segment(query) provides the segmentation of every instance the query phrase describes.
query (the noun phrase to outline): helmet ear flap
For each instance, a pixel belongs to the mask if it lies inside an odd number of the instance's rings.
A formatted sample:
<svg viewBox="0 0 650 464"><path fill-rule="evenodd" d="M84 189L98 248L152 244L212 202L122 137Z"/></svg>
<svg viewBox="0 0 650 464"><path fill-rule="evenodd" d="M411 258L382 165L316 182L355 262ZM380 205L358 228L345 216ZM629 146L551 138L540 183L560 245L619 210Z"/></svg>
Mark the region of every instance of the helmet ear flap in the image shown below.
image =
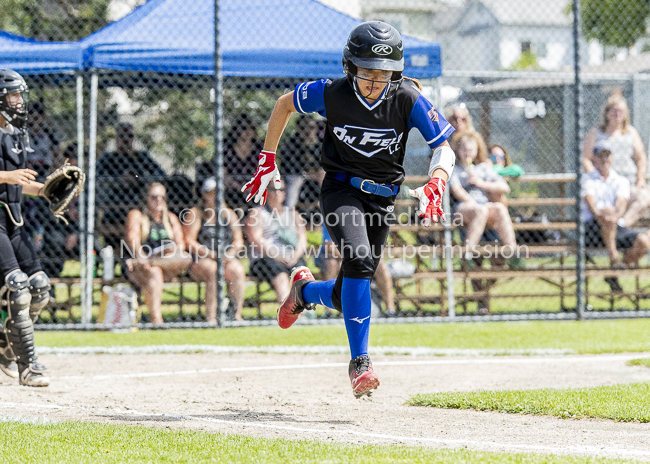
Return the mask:
<svg viewBox="0 0 650 464"><path fill-rule="evenodd" d="M343 58L343 70L346 75L351 76L356 76L358 69L356 65L350 60Z"/></svg>

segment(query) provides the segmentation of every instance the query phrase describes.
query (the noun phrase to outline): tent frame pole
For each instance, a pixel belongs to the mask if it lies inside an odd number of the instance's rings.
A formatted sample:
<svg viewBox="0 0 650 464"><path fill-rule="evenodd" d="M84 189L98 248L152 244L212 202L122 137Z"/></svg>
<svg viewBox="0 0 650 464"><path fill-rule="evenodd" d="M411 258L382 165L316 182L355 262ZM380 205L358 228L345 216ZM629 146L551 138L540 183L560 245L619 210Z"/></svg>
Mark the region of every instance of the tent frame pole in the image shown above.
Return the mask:
<svg viewBox="0 0 650 464"><path fill-rule="evenodd" d="M214 101L213 105L214 119L214 152L213 159L216 184L215 195L215 209L220 213L224 201L223 142L223 87L222 58L220 42L219 0L214 0L214 33L215 41L214 64ZM222 225L219 213L215 222L217 235L217 254L216 258L217 266L216 280L217 304L217 321L219 327L224 327L226 319L226 309L224 305L224 265L223 258L225 249L221 246L224 242L224 226ZM230 227L229 222L225 227Z"/></svg>
<svg viewBox="0 0 650 464"><path fill-rule="evenodd" d="M79 198L79 215L80 245L80 275L81 297L81 308L86 308L87 293L86 288L86 265L87 253L84 245L86 242L86 189L82 189ZM84 82L82 73L77 73L76 78L77 134L77 146L78 166L84 173L86 163L84 145L84 133L83 90Z"/></svg>
<svg viewBox="0 0 650 464"><path fill-rule="evenodd" d="M91 78L90 114L89 155L88 184L88 212L86 245L87 259L86 273L87 277L86 284L86 301L82 313L82 322L87 324L92 322L93 289L93 272L95 265L92 258L94 249L95 209L95 174L97 139L97 117L98 95L98 76L97 71L93 71Z"/></svg>

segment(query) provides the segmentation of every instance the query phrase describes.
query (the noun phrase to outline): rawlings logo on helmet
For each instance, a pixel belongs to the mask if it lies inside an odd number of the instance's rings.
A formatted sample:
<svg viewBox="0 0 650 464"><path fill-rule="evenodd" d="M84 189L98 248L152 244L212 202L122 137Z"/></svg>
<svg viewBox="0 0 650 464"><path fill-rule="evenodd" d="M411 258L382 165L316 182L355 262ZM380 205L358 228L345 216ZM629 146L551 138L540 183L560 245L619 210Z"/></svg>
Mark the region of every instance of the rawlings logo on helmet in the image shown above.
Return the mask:
<svg viewBox="0 0 650 464"><path fill-rule="evenodd" d="M392 47L388 45L384 44L375 44L371 49L373 53L378 54L376 55L386 56L390 55L393 51Z"/></svg>

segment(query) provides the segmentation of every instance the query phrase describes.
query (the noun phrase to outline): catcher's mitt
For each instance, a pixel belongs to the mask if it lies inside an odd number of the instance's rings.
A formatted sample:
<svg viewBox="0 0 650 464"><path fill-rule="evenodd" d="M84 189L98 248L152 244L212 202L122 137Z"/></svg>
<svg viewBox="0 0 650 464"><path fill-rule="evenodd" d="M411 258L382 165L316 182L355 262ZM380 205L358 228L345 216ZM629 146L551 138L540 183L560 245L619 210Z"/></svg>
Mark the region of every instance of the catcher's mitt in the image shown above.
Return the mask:
<svg viewBox="0 0 650 464"><path fill-rule="evenodd" d="M63 215L72 199L80 193L85 182L85 175L80 168L70 165L67 160L63 165L48 175L44 182L43 189L43 196L49 201L49 208L52 213L57 219L61 219L68 224Z"/></svg>

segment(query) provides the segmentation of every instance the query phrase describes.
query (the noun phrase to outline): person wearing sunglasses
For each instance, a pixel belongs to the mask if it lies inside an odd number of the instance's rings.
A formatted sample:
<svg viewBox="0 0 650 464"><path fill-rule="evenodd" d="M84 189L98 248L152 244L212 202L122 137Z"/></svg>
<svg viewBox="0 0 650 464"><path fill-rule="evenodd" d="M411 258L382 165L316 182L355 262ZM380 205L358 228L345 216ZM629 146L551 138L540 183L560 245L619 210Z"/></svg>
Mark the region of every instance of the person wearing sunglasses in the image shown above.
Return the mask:
<svg viewBox="0 0 650 464"><path fill-rule="evenodd" d="M145 188L144 205L142 209L133 209L127 215L125 229L125 240L119 249L120 253L127 252L124 268L128 279L142 291L148 310L151 322L155 324L163 324L162 303L163 284L178 276L186 269L191 277L197 281L216 281L216 271L209 276L198 266L193 265L197 259L185 251L185 240L180 220L168 211L166 189L162 183L152 182ZM208 285L206 289L206 302L216 302L216 289Z"/></svg>
<svg viewBox="0 0 650 464"><path fill-rule="evenodd" d="M493 168L496 173L505 178L517 178L524 174L523 168L519 165L513 163L509 155L501 145L494 144L489 148L490 158L493 164Z"/></svg>

